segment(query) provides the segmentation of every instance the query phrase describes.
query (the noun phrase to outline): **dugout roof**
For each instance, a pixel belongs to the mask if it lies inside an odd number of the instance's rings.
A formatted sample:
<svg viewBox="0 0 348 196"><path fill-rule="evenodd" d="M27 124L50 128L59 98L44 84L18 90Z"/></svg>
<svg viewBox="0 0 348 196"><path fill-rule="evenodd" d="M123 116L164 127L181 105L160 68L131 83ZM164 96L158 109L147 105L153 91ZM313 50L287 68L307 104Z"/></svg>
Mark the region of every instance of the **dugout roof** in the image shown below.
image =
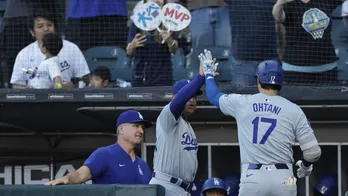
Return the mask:
<svg viewBox="0 0 348 196"><path fill-rule="evenodd" d="M121 112L130 109L140 110L144 117L154 122L164 105L171 101L171 87L148 87L150 88L112 89L84 89L28 90L0 89L0 152L2 156L0 164L14 163L47 162L53 157L58 161L87 157L94 149L107 144L113 144L116 140L116 119ZM331 88L323 87L319 88L284 86L280 94L286 98L300 105L311 122L327 122L348 123L348 89L343 87ZM204 94L198 98L198 109L190 118L190 122L212 128L235 120L231 117L225 116L217 109L209 104ZM256 87L244 88L237 88L229 86L221 86L220 90L225 93L237 93L248 94L257 92Z"/></svg>

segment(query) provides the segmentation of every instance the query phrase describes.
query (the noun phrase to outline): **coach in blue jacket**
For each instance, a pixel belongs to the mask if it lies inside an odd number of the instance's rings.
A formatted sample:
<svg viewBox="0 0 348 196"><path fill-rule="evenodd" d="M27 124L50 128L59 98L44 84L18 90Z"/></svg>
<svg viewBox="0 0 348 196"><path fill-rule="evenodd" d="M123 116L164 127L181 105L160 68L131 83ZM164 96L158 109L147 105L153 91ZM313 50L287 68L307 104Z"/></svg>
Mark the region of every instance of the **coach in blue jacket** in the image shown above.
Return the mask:
<svg viewBox="0 0 348 196"><path fill-rule="evenodd" d="M137 157L134 150L136 145L140 144L143 138L145 128L152 126L151 122L144 120L141 114L134 110L128 110L120 115L117 121L117 130L118 136L117 143L109 146L99 148L92 153L84 163L84 165L77 170L68 174L61 178L49 182L44 185L51 186L62 184L80 184L92 179L93 184L148 184L151 178L151 173L149 167L144 160L139 157Z"/></svg>

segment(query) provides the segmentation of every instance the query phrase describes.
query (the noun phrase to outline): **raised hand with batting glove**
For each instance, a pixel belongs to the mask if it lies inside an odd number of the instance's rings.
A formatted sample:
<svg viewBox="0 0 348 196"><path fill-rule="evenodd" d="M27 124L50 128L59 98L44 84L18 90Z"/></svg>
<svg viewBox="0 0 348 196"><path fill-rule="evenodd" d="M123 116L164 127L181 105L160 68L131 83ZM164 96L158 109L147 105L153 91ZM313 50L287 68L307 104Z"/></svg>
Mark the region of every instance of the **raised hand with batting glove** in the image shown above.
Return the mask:
<svg viewBox="0 0 348 196"><path fill-rule="evenodd" d="M200 60L200 71L204 73L204 75L208 75L209 74L213 76L218 75L220 74L216 72L218 64L219 63L215 63L216 59L214 58L213 60L211 52L209 50L205 49L204 51L204 55L202 52L198 57Z"/></svg>
<svg viewBox="0 0 348 196"><path fill-rule="evenodd" d="M310 175L313 169L313 165L312 164L307 167L304 165L302 160L298 160L300 161L297 161L296 166L300 167L297 170L297 174L298 178L302 178Z"/></svg>

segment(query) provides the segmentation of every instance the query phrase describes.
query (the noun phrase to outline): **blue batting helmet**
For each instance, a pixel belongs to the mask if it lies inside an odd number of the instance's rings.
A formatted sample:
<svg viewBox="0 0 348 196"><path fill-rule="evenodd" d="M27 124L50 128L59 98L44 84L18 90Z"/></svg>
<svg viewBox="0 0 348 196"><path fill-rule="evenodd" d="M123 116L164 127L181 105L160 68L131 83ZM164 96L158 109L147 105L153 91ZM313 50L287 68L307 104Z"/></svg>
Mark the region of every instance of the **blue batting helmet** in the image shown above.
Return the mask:
<svg viewBox="0 0 348 196"><path fill-rule="evenodd" d="M315 188L315 190L321 194L321 195L328 196L332 196L337 195L338 181L338 179L337 174L331 173L332 174L328 174L321 176Z"/></svg>
<svg viewBox="0 0 348 196"><path fill-rule="evenodd" d="M225 184L227 189L227 195L230 196L238 196L239 192L240 176L240 174L238 173L229 173L224 179Z"/></svg>
<svg viewBox="0 0 348 196"><path fill-rule="evenodd" d="M267 60L260 63L257 68L256 76L259 78L260 82L260 83L265 84L282 85L283 81L283 71L281 67L277 61L271 60Z"/></svg>
<svg viewBox="0 0 348 196"><path fill-rule="evenodd" d="M202 187L201 194L203 196L205 192L211 189L220 189L224 191L226 196L227 194L227 189L225 184L223 180L222 179L213 177L214 178L210 178L205 181Z"/></svg>
<svg viewBox="0 0 348 196"><path fill-rule="evenodd" d="M196 181L192 183L190 187L191 187L189 191L191 195L192 196L201 196L201 190L204 182L206 181L202 180L199 180L201 181Z"/></svg>

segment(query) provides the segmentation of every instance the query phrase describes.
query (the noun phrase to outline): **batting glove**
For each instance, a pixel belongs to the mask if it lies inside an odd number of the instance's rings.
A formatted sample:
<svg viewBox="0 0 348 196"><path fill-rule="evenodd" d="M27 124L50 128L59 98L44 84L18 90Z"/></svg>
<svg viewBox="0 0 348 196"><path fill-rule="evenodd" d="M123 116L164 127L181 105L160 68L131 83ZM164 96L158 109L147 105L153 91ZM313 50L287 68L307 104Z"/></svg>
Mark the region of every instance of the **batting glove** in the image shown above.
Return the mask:
<svg viewBox="0 0 348 196"><path fill-rule="evenodd" d="M297 160L296 166L300 167L297 170L297 174L298 178L302 178L310 175L313 169L313 165L307 166L309 167L304 166L303 162L301 161L303 160L299 160L298 162Z"/></svg>
<svg viewBox="0 0 348 196"><path fill-rule="evenodd" d="M200 65L202 66L203 70L203 71L205 75L210 74L213 76L217 69L218 63L214 63L213 61L211 52L209 50L205 49L204 52L204 54L201 53L198 57L200 60Z"/></svg>

